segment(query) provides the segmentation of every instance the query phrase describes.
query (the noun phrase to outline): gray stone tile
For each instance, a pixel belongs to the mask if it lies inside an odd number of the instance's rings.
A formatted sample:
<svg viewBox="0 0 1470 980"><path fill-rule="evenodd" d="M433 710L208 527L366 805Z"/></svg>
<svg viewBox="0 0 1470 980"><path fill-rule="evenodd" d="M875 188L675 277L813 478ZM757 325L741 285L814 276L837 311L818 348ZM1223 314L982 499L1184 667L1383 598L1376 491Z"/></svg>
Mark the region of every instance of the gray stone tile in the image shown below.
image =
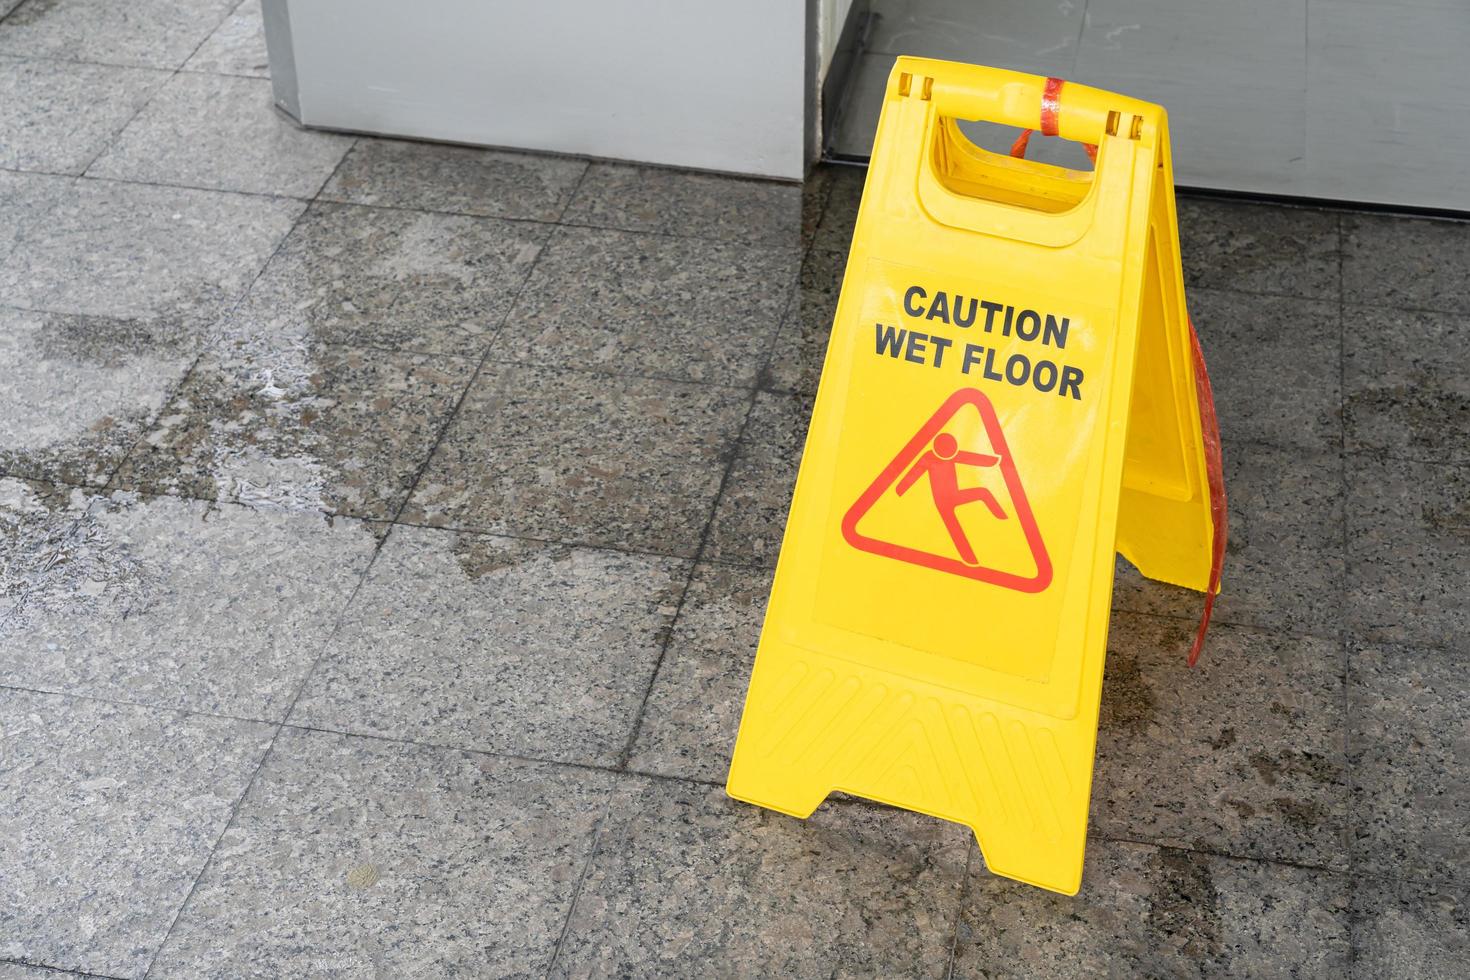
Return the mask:
<svg viewBox="0 0 1470 980"><path fill-rule="evenodd" d="M166 71L0 57L0 167L79 175L169 76Z"/></svg>
<svg viewBox="0 0 1470 980"><path fill-rule="evenodd" d="M116 976L142 976L270 742L273 728L260 724L0 689L0 729L3 733L4 765L0 765L0 837L7 841L6 886L0 893L0 957Z"/></svg>
<svg viewBox="0 0 1470 980"><path fill-rule="evenodd" d="M714 515L703 558L774 565L779 553L813 402L806 396L763 393L758 394Z"/></svg>
<svg viewBox="0 0 1470 980"><path fill-rule="evenodd" d="M265 78L269 77L268 53L264 35L261 0L243 0L196 51L183 66L184 70Z"/></svg>
<svg viewBox="0 0 1470 980"><path fill-rule="evenodd" d="M406 521L693 557L716 496L726 458L748 408L749 393L725 388L506 365L489 367L479 376L424 473L403 515Z"/></svg>
<svg viewBox="0 0 1470 980"><path fill-rule="evenodd" d="M354 142L353 137L304 129L274 107L270 80L213 74L180 73L173 76L89 169L87 175L231 191L310 198L320 190Z"/></svg>
<svg viewBox="0 0 1470 980"><path fill-rule="evenodd" d="M237 318L252 332L309 336L326 341L478 358L489 347L548 234L548 226L483 218L335 204L315 204L309 209L242 304Z"/></svg>
<svg viewBox="0 0 1470 980"><path fill-rule="evenodd" d="M391 206L483 216L555 221L561 214L589 163L580 159L439 144L362 137L322 193L322 199L369 205Z"/></svg>
<svg viewBox="0 0 1470 980"><path fill-rule="evenodd" d="M1470 463L1470 386L1461 369L1470 350L1470 318L1451 314L1349 306L1344 311L1345 339L1344 386L1347 447L1351 450L1375 450L1394 457Z"/></svg>
<svg viewBox="0 0 1470 980"><path fill-rule="evenodd" d="M1351 975L1359 980L1393 980L1411 977L1420 980L1461 980L1470 961L1470 897L1462 890L1430 885L1365 879L1355 883L1353 902L1355 956Z"/></svg>
<svg viewBox="0 0 1470 980"><path fill-rule="evenodd" d="M794 291L799 256L795 250L582 228L560 228L551 236L509 318L496 353L529 363L736 385L752 385L771 350L772 338Z"/></svg>
<svg viewBox="0 0 1470 980"><path fill-rule="evenodd" d="M72 178L35 174L29 174L0 170L0 259L7 258L22 236L34 227L73 190L78 182ZM8 293L0 293L8 304L15 302Z"/></svg>
<svg viewBox="0 0 1470 980"><path fill-rule="evenodd" d="M19 609L0 628L0 684L258 719L279 720L324 645L377 543L372 529L359 522L308 514L119 493L96 503L42 571Z"/></svg>
<svg viewBox="0 0 1470 980"><path fill-rule="evenodd" d="M1229 508L1229 538L1213 622L1263 627L1333 637L1339 636L1344 605L1344 567L1342 465L1338 456L1228 441L1224 447L1226 492ZM1203 607L1203 594L1145 578L1127 562L1119 558L1113 603L1117 609L1162 614L1197 621Z"/></svg>
<svg viewBox="0 0 1470 980"><path fill-rule="evenodd" d="M220 23L237 0L131 0L123 5L107 0L31 0L15 9L0 26L0 53L131 66L177 69Z"/></svg>
<svg viewBox="0 0 1470 980"><path fill-rule="evenodd" d="M48 967L30 966L18 963L0 961L0 980L66 980L66 978L77 978L81 980L94 975L71 972ZM0 0L0 15L5 11L5 0Z"/></svg>
<svg viewBox="0 0 1470 980"><path fill-rule="evenodd" d="M568 762L614 766L629 738L689 569L683 561L398 525L393 532L291 716L293 724Z"/></svg>
<svg viewBox="0 0 1470 980"><path fill-rule="evenodd" d="M1347 623L1358 635L1371 640L1459 645L1470 626L1470 607L1464 602L1470 582L1470 469L1459 466L1396 461L1368 454L1353 454L1347 458L1347 585L1344 609Z"/></svg>
<svg viewBox="0 0 1470 980"><path fill-rule="evenodd" d="M656 976L698 977L711 975L817 978L871 976L944 977L970 836L964 828L910 813L847 803L829 803L805 822L733 801L719 789L666 781L634 780L621 786L567 927L565 941L550 974L556 977Z"/></svg>
<svg viewBox="0 0 1470 980"><path fill-rule="evenodd" d="M1470 886L1470 857L1464 837L1470 822L1470 704L1465 697L1464 656L1459 650L1361 643L1352 648L1349 678L1350 760L1354 766L1354 843L1358 868L1368 873L1456 882Z"/></svg>
<svg viewBox="0 0 1470 980"><path fill-rule="evenodd" d="M762 386L771 390L796 392L815 396L818 387L846 266L846 254L814 247L803 261L800 288L794 306L787 313L765 373Z"/></svg>
<svg viewBox="0 0 1470 980"><path fill-rule="evenodd" d="M1344 263L1343 297L1348 303L1403 308L1429 309L1465 314L1470 313L1470 284L1464 272L1470 264L1470 225L1465 222L1366 214L1343 216Z"/></svg>
<svg viewBox="0 0 1470 980"><path fill-rule="evenodd" d="M1189 977L1248 976L1331 978L1346 976L1350 960L1347 886L1333 874L1272 864L1233 860L1140 844L1090 841L1081 891L1076 897L1061 896L989 874L976 862L959 933L953 977L958 978Z"/></svg>
<svg viewBox="0 0 1470 980"><path fill-rule="evenodd" d="M1177 219L1186 287L1204 287L1336 301L1339 297L1340 245L1337 213L1301 208L1182 197L1177 201Z"/></svg>
<svg viewBox="0 0 1470 980"><path fill-rule="evenodd" d="M614 163L593 163L562 219L567 222L636 231L646 231L790 247L801 246L802 192L797 184Z"/></svg>
<svg viewBox="0 0 1470 980"><path fill-rule="evenodd" d="M723 783L728 772L771 583L769 571L728 565L702 564L697 567L684 599L667 649L652 686L629 764L630 770Z"/></svg>
<svg viewBox="0 0 1470 980"><path fill-rule="evenodd" d="M1298 447L1319 452L1337 452L1342 440L1341 404L1342 335L1337 303L1197 288L1189 291L1189 306L1207 363L1224 446L1246 441Z"/></svg>
<svg viewBox="0 0 1470 980"><path fill-rule="evenodd" d="M87 510L91 498L83 491L74 487L8 477L0 477L0 624L35 585L53 558L64 546L77 522Z"/></svg>
<svg viewBox="0 0 1470 980"><path fill-rule="evenodd" d="M396 516L477 365L470 359L310 344L272 348L253 343L245 349L203 356L118 472L115 484L127 489L260 504L384 520Z"/></svg>
<svg viewBox="0 0 1470 980"><path fill-rule="evenodd" d="M814 236L813 247L848 254L867 173L867 167L844 166L836 168L831 180L831 186L820 222Z"/></svg>
<svg viewBox="0 0 1470 980"><path fill-rule="evenodd" d="M305 207L296 201L94 180L72 182L61 199L45 211L44 227L35 223L0 269L0 293L10 305L56 312L141 319L212 320L221 309L243 293Z"/></svg>
<svg viewBox="0 0 1470 980"><path fill-rule="evenodd" d="M160 323L53 314L0 307L0 402L8 407L0 416L0 472L85 485L102 485L108 478L190 368L198 338Z"/></svg>
<svg viewBox="0 0 1470 980"><path fill-rule="evenodd" d="M269 978L290 976L427 977L483 975L542 976L547 968L607 801L609 777L602 773L286 728L247 796L149 976L191 978Z"/></svg>
<svg viewBox="0 0 1470 980"><path fill-rule="evenodd" d="M1348 781L1344 741L1343 655L1338 641L1282 635L1221 625L1211 629L1207 651L1194 669L1185 664L1194 631L1191 623L1125 614L1113 617L1101 711L1093 793L1093 824L1099 835L1300 864L1346 868Z"/></svg>

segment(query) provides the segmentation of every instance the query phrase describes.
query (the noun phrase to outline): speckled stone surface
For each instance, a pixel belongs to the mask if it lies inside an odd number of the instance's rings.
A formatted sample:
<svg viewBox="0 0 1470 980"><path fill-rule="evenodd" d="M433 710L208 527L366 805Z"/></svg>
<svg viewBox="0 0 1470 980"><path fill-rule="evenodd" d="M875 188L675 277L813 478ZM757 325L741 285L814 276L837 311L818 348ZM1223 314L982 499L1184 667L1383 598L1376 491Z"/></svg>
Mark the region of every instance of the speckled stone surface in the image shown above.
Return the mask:
<svg viewBox="0 0 1470 980"><path fill-rule="evenodd" d="M74 487L4 476L0 480L0 628L17 603L35 586L55 554L61 550L91 502L87 493Z"/></svg>
<svg viewBox="0 0 1470 980"><path fill-rule="evenodd" d="M1470 462L1470 381L1463 372L1470 319L1461 315L1349 306L1344 311L1345 339L1344 384L1348 450L1369 450L1395 457L1439 461Z"/></svg>
<svg viewBox="0 0 1470 980"><path fill-rule="evenodd" d="M681 607L670 642L652 686L628 766L636 771L723 783L728 771L770 588L770 574L767 570L703 563L697 567Z"/></svg>
<svg viewBox="0 0 1470 980"><path fill-rule="evenodd" d="M0 980L66 980L71 977L80 980L96 975L59 970L53 968L29 966L14 962L0 961ZM5 0L0 0L0 14L5 10Z"/></svg>
<svg viewBox="0 0 1470 980"><path fill-rule="evenodd" d="M1358 642L1352 647L1349 680L1350 757L1354 765L1354 845L1359 868L1370 873L1454 882L1470 888L1470 854L1465 839L1470 820L1470 709L1466 702L1465 661L1463 651Z"/></svg>
<svg viewBox="0 0 1470 980"><path fill-rule="evenodd" d="M53 314L0 307L0 403L7 407L0 414L0 472L85 485L102 485L116 468L188 370L197 346L197 337L166 324Z"/></svg>
<svg viewBox="0 0 1470 980"><path fill-rule="evenodd" d="M396 527L291 716L295 724L576 763L614 766L629 737L689 571L686 561L569 547L432 529Z"/></svg>
<svg viewBox="0 0 1470 980"><path fill-rule="evenodd" d="M564 210L589 163L580 159L438 144L364 137L358 142L321 194L322 199L369 205L392 206L475 215L555 221Z"/></svg>
<svg viewBox="0 0 1470 980"><path fill-rule="evenodd" d="M963 828L910 813L830 801L806 822L730 800L721 789L654 780L632 780L620 787L567 928L551 977L659 976L664 977L944 977L970 837Z"/></svg>
<svg viewBox="0 0 1470 980"><path fill-rule="evenodd" d="M761 385L769 390L797 392L814 396L819 383L846 264L846 253L813 248L803 262L800 288L794 306L788 310Z"/></svg>
<svg viewBox="0 0 1470 980"><path fill-rule="evenodd" d="M84 64L69 64L0 56L0 167L79 175L169 76L165 71Z"/></svg>
<svg viewBox="0 0 1470 980"><path fill-rule="evenodd" d="M1218 625L1209 632L1205 653L1194 669L1185 660L1194 635L1192 623L1127 614L1113 616L1102 701L1092 801L1093 826L1101 836L1317 866L1345 868L1349 781L1344 750L1344 658L1339 642Z"/></svg>
<svg viewBox="0 0 1470 980"><path fill-rule="evenodd" d="M0 259L8 258L14 247L25 233L31 230L76 187L77 181L71 178L0 170ZM5 297L6 305L14 305L17 301L6 292Z"/></svg>
<svg viewBox="0 0 1470 980"><path fill-rule="evenodd" d="M208 321L244 292L305 206L295 201L97 180L81 180L70 185L65 194L22 234L13 255L0 266L0 294L9 305L59 312L141 319L168 317Z"/></svg>
<svg viewBox="0 0 1470 980"><path fill-rule="evenodd" d="M1207 363L1224 446L1231 447L1242 442L1259 442L1323 452L1338 452L1342 441L1342 334L1337 303L1196 288L1188 292L1189 308Z"/></svg>
<svg viewBox="0 0 1470 980"><path fill-rule="evenodd" d="M718 175L613 163L593 163L562 219L569 223L799 248L802 222L802 190L794 184L777 181L732 178Z"/></svg>
<svg viewBox="0 0 1470 980"><path fill-rule="evenodd" d="M1470 239L1462 222L1363 214L1343 216L1344 264L1343 299L1352 304L1383 306L1398 309L1425 309L1470 314L1470 284L1464 272L1470 264Z"/></svg>
<svg viewBox="0 0 1470 980"><path fill-rule="evenodd" d="M0 891L0 957L117 976L142 976L268 746L273 728L260 724L1 689L0 839L6 840L5 885Z"/></svg>
<svg viewBox="0 0 1470 980"><path fill-rule="evenodd" d="M509 357L530 363L734 385L752 385L770 353L774 334L794 291L799 258L796 250L595 229L562 228L553 233L513 309L497 348Z"/></svg>
<svg viewBox="0 0 1470 980"><path fill-rule="evenodd" d="M40 573L19 609L0 626L0 684L249 718L280 720L330 634L377 543L373 531L358 521L169 498L138 498L121 492L95 504Z"/></svg>
<svg viewBox="0 0 1470 980"><path fill-rule="evenodd" d="M1079 977L1250 977L1339 978L1346 975L1350 961L1347 881L1323 872L1218 857L1146 845L1090 841L1081 891L1077 897L1061 896L991 875L976 860L960 926L953 975L956 979L1014 977L1063 980Z"/></svg>
<svg viewBox="0 0 1470 980"><path fill-rule="evenodd" d="M1230 517L1228 545L1213 621L1256 626L1335 637L1340 633L1344 586L1342 462L1337 456L1245 443L1224 445L1226 491ZM1115 608L1169 615L1197 621L1202 609L1202 594L1146 578L1120 558L1113 597Z"/></svg>
<svg viewBox="0 0 1470 980"><path fill-rule="evenodd" d="M1335 301L1339 299L1340 236L1338 214L1326 211L1184 197L1177 200L1177 219L1186 288L1204 287Z"/></svg>
<svg viewBox="0 0 1470 980"><path fill-rule="evenodd" d="M550 229L541 225L471 217L335 204L314 204L302 218L240 307L238 317L249 330L426 353L479 357L491 344Z"/></svg>
<svg viewBox="0 0 1470 980"><path fill-rule="evenodd" d="M510 365L488 367L480 374L425 471L403 514L407 522L503 533L693 557L710 514L728 455L749 406L748 392L715 387Z"/></svg>
<svg viewBox="0 0 1470 980"><path fill-rule="evenodd" d="M184 70L267 78L269 74L268 54L264 34L261 0L243 0L184 64Z"/></svg>
<svg viewBox="0 0 1470 980"><path fill-rule="evenodd" d="M463 358L311 345L271 345L276 338L240 337L242 346L226 356L210 353L196 365L118 472L116 484L127 489L254 503L385 520L395 517L473 374L476 362Z"/></svg>
<svg viewBox="0 0 1470 980"><path fill-rule="evenodd" d="M1351 975L1362 980L1395 980L1400 977L1421 980L1462 980L1470 959L1470 893L1449 887L1411 883L1400 883L1369 878L1354 882L1353 905L1355 958Z"/></svg>
<svg viewBox="0 0 1470 980"><path fill-rule="evenodd" d="M758 394L712 522L704 554L707 558L774 565L779 553L813 402L806 396L763 393Z"/></svg>
<svg viewBox="0 0 1470 980"><path fill-rule="evenodd" d="M812 248L841 252L845 255L849 250L867 173L866 168L842 166L830 168L830 185L820 221L815 231Z"/></svg>
<svg viewBox="0 0 1470 980"><path fill-rule="evenodd" d="M283 731L150 974L165 978L259 978L325 976L345 978L544 975L607 803L610 777L593 771L535 765L455 752L288 728Z"/></svg>
<svg viewBox="0 0 1470 980"><path fill-rule="evenodd" d="M1367 639L1460 646L1470 626L1470 606L1465 602L1470 584L1470 467L1399 461L1364 452L1347 458L1347 543L1348 565L1345 620L1357 634Z"/></svg>
<svg viewBox="0 0 1470 980"><path fill-rule="evenodd" d="M0 53L132 66L173 69L179 67L223 20L237 0L134 0L121 4L108 0L33 0L18 7L0 25Z"/></svg>
<svg viewBox="0 0 1470 980"><path fill-rule="evenodd" d="M88 175L220 190L310 198L319 191L353 143L354 137L304 129L274 107L271 83L268 79L184 72L172 76L88 170Z"/></svg>

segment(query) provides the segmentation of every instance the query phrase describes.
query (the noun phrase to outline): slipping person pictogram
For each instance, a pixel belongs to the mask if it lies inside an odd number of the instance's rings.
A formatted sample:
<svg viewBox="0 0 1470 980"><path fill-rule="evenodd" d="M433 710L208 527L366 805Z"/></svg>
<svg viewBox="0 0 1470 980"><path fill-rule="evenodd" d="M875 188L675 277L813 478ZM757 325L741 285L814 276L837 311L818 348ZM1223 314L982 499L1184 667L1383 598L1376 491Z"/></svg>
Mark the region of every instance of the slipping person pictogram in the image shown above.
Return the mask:
<svg viewBox="0 0 1470 980"><path fill-rule="evenodd" d="M976 502L983 502L996 519L1006 520L1006 513L990 490L983 487L960 489L958 472L961 465L982 468L995 466L1001 460L997 455L959 450L956 438L948 432L943 432L934 438L932 445L912 466L895 487L895 492L901 497L922 477L927 475L933 502L962 560L968 565L978 565L979 561L957 516L959 507Z"/></svg>

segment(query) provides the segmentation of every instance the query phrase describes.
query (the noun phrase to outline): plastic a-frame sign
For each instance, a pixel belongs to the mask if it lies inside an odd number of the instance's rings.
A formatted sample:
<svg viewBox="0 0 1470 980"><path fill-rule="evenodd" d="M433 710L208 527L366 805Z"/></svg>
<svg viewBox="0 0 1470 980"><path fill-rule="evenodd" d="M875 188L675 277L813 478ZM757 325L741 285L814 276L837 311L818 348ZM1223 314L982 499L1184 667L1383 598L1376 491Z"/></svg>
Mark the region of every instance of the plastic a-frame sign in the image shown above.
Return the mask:
<svg viewBox="0 0 1470 980"><path fill-rule="evenodd" d="M971 826L991 872L1071 895L1080 887L1116 551L1148 576L1214 594L1224 533L1213 408L1185 308L1165 113L1160 107L1087 87L987 68L904 57L890 77L836 316L728 780L731 797L804 818L836 790ZM1094 170L1074 171L991 153L972 144L955 124L959 118L1031 128L1095 146Z"/></svg>

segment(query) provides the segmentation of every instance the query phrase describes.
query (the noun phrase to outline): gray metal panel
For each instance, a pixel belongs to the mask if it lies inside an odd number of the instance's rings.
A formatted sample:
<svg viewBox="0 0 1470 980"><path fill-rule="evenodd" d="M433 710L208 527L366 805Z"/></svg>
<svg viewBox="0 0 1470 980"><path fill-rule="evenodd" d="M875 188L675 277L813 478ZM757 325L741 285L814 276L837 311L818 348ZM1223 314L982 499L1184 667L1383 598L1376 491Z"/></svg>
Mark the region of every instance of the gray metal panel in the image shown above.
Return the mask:
<svg viewBox="0 0 1470 980"><path fill-rule="evenodd" d="M302 117L300 105L294 49L291 34L289 0L262 0L263 21L275 104L300 122Z"/></svg>

